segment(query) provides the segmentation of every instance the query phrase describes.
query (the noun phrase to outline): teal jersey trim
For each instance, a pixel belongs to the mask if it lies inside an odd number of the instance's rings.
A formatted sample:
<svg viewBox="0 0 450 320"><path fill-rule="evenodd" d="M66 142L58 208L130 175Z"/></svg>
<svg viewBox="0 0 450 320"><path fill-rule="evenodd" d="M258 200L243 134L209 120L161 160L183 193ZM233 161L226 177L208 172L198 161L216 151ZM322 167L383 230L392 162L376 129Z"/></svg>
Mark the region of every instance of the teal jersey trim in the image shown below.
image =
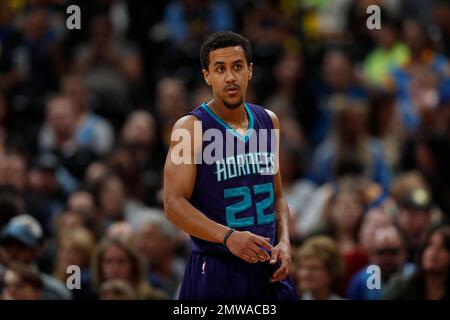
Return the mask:
<svg viewBox="0 0 450 320"><path fill-rule="evenodd" d="M248 103L244 103L245 109L248 115L249 119L249 124L248 129L245 136L242 135L226 123L220 118L210 109L206 103L203 103L202 106L218 123L222 125L225 129L230 130L231 133L241 140L246 143L249 139L251 135L254 128L254 118L252 113L250 109L247 104Z"/></svg>

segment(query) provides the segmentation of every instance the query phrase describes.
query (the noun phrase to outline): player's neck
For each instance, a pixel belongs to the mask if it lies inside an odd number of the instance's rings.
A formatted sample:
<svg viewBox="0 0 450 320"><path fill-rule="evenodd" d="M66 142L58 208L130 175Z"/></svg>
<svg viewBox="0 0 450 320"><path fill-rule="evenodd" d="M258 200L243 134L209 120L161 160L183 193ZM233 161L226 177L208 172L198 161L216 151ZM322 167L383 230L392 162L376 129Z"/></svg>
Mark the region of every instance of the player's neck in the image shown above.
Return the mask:
<svg viewBox="0 0 450 320"><path fill-rule="evenodd" d="M238 107L234 109L230 109L225 106L222 102L214 99L207 103L209 108L211 108L215 114L228 124L232 124L236 126L240 126L247 121L247 117L244 102L242 102Z"/></svg>

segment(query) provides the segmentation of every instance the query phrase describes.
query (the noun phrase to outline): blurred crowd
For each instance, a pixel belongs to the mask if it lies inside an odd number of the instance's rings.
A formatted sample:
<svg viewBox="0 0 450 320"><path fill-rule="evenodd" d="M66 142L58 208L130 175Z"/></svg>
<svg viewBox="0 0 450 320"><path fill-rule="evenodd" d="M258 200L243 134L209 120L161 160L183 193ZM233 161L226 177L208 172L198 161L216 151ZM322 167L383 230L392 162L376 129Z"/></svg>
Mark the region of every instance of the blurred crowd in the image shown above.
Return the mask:
<svg viewBox="0 0 450 320"><path fill-rule="evenodd" d="M208 35L217 30L233 30L249 38L253 47L254 74L246 100L274 110L280 118L282 132L280 158L285 194L291 212L292 264L291 272L301 299L450 299L450 2L443 0L190 0L147 1L103 0L84 1L46 0L0 0L0 299L176 299L189 248L188 237L165 220L162 203L162 171L173 123L188 111L212 98L210 89L204 84L199 63L199 48ZM81 8L81 30L66 29L66 8L74 2ZM366 8L373 3L381 7L381 30L368 30ZM74 282L67 268L72 265L80 266L79 289L69 290L66 284Z"/></svg>

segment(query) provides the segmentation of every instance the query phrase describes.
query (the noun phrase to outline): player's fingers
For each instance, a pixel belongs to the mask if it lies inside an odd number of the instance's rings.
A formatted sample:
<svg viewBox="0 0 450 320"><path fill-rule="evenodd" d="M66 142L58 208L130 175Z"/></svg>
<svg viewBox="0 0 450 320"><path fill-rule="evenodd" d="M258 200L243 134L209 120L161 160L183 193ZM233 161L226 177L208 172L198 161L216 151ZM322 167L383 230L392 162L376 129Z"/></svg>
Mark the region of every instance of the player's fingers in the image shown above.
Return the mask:
<svg viewBox="0 0 450 320"><path fill-rule="evenodd" d="M270 251L274 248L273 247L268 241L270 241L270 239L258 236L258 237L255 238L255 243L259 245L261 247L266 249ZM267 241L264 239L268 239Z"/></svg>
<svg viewBox="0 0 450 320"><path fill-rule="evenodd" d="M288 277L288 273L289 274L286 270L286 272L284 272L275 277L272 276L269 281L270 282L274 282L281 281Z"/></svg>
<svg viewBox="0 0 450 320"><path fill-rule="evenodd" d="M257 258L255 259L260 260L257 246L255 245L250 245L246 251L246 253L249 257L253 258Z"/></svg>
<svg viewBox="0 0 450 320"><path fill-rule="evenodd" d="M274 282L282 280L287 277L288 273L288 264L285 262L281 264L280 268L277 269L274 273L270 280L270 282Z"/></svg>
<svg viewBox="0 0 450 320"><path fill-rule="evenodd" d="M276 277L280 275L280 274L287 273L288 269L287 263L282 263L280 267L274 272L273 277Z"/></svg>
<svg viewBox="0 0 450 320"><path fill-rule="evenodd" d="M278 248L275 248L271 251L270 264L275 264L278 260L279 250Z"/></svg>
<svg viewBox="0 0 450 320"><path fill-rule="evenodd" d="M259 261L263 262L270 259L270 258L269 254L256 245L254 243L251 247L251 249L255 254L258 257Z"/></svg>
<svg viewBox="0 0 450 320"><path fill-rule="evenodd" d="M251 249L252 248L249 248L245 250L243 254L246 258L247 261L251 263L255 263L259 261L259 259L258 255L256 251Z"/></svg>
<svg viewBox="0 0 450 320"><path fill-rule="evenodd" d="M276 277L274 277L270 278L269 282L272 282L270 283L281 281L285 279L286 277L287 279L288 273L286 272L281 274Z"/></svg>
<svg viewBox="0 0 450 320"><path fill-rule="evenodd" d="M255 256L246 254L246 256L245 254L242 258L246 261L250 263L254 263L253 264L258 262L258 260Z"/></svg>

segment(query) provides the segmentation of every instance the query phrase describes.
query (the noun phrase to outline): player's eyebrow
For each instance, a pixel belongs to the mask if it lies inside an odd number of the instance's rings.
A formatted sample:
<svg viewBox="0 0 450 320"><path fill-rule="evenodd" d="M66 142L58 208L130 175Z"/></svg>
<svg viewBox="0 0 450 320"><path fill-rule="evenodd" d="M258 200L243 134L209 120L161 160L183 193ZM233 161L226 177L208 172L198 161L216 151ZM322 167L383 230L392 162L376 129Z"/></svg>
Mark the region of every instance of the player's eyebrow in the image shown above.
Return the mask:
<svg viewBox="0 0 450 320"><path fill-rule="evenodd" d="M243 63L243 60L240 58L232 62L232 64L241 63ZM224 64L226 63L223 61L216 61L214 64L214 66Z"/></svg>

